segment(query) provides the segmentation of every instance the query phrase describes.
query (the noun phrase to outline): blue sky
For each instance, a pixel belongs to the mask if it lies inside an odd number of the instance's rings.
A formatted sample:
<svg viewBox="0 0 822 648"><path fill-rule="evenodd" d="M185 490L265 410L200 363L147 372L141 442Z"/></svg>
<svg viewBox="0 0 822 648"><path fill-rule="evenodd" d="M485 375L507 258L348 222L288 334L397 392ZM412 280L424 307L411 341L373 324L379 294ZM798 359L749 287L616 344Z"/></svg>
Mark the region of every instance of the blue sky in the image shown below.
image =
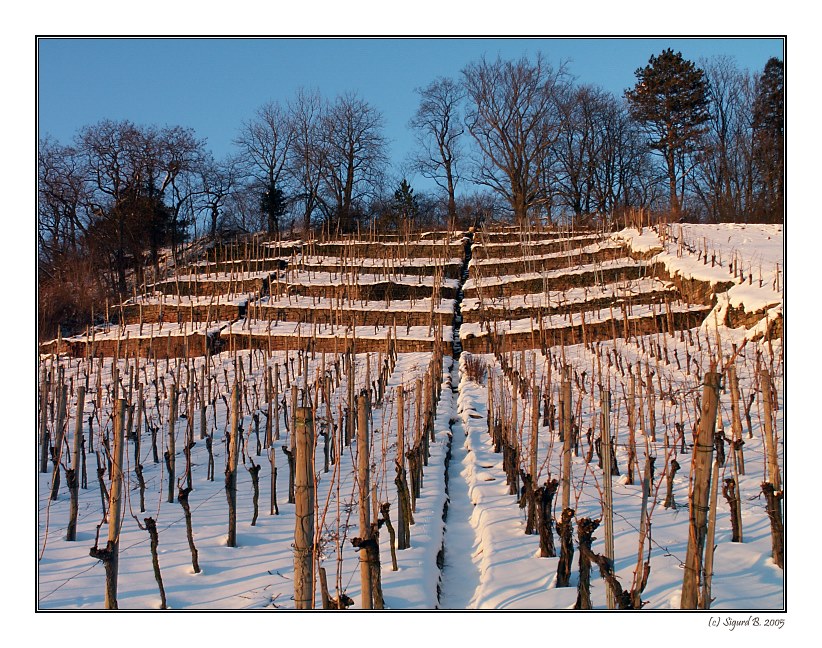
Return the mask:
<svg viewBox="0 0 822 648"><path fill-rule="evenodd" d="M417 106L416 87L424 86L438 76L456 76L466 64L482 56L512 58L542 52L554 66L564 60L579 83L597 84L618 94L635 83L634 70L645 65L650 56L669 46L693 61L718 55L734 56L739 66L759 73L770 56L784 56L782 39L593 38L499 39L454 38L438 39L283 39L97 39L41 39L38 43L38 120L40 137L48 134L67 144L80 127L105 119L128 119L138 124L179 125L193 128L218 158L229 152L240 123L252 117L255 109L268 100L288 101L299 87L317 88L327 99L353 89L383 113L395 174L414 144L407 125Z"/></svg>

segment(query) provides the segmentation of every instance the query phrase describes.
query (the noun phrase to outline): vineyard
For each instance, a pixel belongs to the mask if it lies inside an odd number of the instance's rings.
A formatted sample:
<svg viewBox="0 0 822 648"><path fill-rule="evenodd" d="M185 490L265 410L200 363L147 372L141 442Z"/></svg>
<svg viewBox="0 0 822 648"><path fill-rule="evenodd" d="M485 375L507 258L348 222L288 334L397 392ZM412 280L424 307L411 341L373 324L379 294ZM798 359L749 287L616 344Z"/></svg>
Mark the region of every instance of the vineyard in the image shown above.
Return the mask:
<svg viewBox="0 0 822 648"><path fill-rule="evenodd" d="M102 323L80 334L40 345L38 432L38 609L505 609L695 609L778 610L784 607L783 471L784 467L783 239L781 226L672 224L607 231L503 227L331 240L270 241L260 238L229 244L194 242L135 279L130 298L99 315Z"/></svg>

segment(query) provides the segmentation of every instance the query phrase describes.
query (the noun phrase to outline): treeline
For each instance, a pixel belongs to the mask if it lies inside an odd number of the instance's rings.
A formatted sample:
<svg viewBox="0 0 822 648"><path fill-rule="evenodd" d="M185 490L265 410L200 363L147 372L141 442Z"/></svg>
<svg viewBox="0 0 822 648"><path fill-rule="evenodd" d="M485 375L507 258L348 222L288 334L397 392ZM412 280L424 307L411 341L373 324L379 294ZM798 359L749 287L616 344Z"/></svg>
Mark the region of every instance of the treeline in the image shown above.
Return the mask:
<svg viewBox="0 0 822 648"><path fill-rule="evenodd" d="M287 102L267 102L238 127L233 152L217 160L193 130L180 126L163 127L105 120L81 129L69 144L43 138L39 146L38 243L41 336L55 335L58 321L76 329L105 303L127 295L145 267L159 264L159 253L195 236L219 237L266 230L273 236L319 231L329 236L371 228L390 231L405 227L467 226L488 218L543 221L605 219L607 225L624 224L624 214L640 208L675 218L706 221L782 222L784 217L784 98L782 61L771 59L759 74L739 69L731 58L719 57L696 64L667 49L636 71L637 83L620 97L595 86L576 83L564 66L553 67L544 57L472 61L457 78L438 78L417 91L420 103L409 125L417 140L416 152L402 167L433 181L439 190L419 194L399 171L391 171L383 116L377 108L352 91L328 100L315 90L301 90Z"/></svg>

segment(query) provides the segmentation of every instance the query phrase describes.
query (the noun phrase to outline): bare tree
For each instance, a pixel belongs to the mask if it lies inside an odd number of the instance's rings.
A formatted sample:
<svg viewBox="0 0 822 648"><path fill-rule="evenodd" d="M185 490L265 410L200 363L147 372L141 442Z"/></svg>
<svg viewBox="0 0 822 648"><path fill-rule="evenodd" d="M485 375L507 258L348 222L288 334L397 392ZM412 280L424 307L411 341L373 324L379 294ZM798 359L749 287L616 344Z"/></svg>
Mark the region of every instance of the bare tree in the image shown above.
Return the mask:
<svg viewBox="0 0 822 648"><path fill-rule="evenodd" d="M294 143L295 131L289 112L276 102L268 102L258 109L253 119L243 123L235 142L241 152L241 158L247 167L249 175L255 179L259 185L260 197L281 190L280 184L284 182L291 148ZM268 215L267 230L273 234L278 234L280 227L279 218L276 211L270 211Z"/></svg>
<svg viewBox="0 0 822 648"><path fill-rule="evenodd" d="M208 155L200 169L200 181L203 191L200 203L200 209L207 212L209 220L209 234L213 240L216 236L220 211L224 206L239 180L240 173L236 157L228 156L220 161L216 161Z"/></svg>
<svg viewBox="0 0 822 648"><path fill-rule="evenodd" d="M128 239L132 238L131 226L135 210L143 168L142 134L139 128L129 121L114 122L108 119L97 124L81 129L78 136L78 149L83 158L87 169L90 188L90 207L95 219L95 234L112 256L116 290L122 298L127 293L126 278L126 251Z"/></svg>
<svg viewBox="0 0 822 648"><path fill-rule="evenodd" d="M359 217L357 212L368 199L378 195L388 158L386 152L387 143L382 131L384 122L380 112L354 93L347 93L340 96L326 109L322 121L318 150L324 190L327 195L327 206L332 205L337 231L354 231Z"/></svg>
<svg viewBox="0 0 822 648"><path fill-rule="evenodd" d="M293 101L289 105L289 112L294 134L294 138L289 161L289 167L296 191L294 198L303 205L302 219L304 232L310 231L313 213L320 207L321 171L321 153L318 148L319 128L323 118L323 103L319 92L299 89Z"/></svg>
<svg viewBox="0 0 822 648"><path fill-rule="evenodd" d="M81 159L74 148L62 145L49 138L40 141L38 163L38 249L41 260L45 262L47 266L56 263L65 254L69 252L77 253L78 239L84 233L87 220L84 208L86 197L85 177Z"/></svg>
<svg viewBox="0 0 822 648"><path fill-rule="evenodd" d="M420 97L420 104L410 124L415 130L419 149L413 161L413 168L421 173L424 177L432 179L447 193L447 213L450 221L456 220L456 187L460 178L457 165L461 155L460 139L464 132L464 128L460 120L459 107L465 95L463 87L451 78L440 77L424 88L417 88L416 92Z"/></svg>
<svg viewBox="0 0 822 648"><path fill-rule="evenodd" d="M515 61L497 60L491 63L484 59L470 64L462 71L464 85L469 102L466 118L466 124L479 149L479 154L474 161L474 181L499 193L509 204L518 223L525 223L531 210L547 202L546 187L543 178L546 165L550 164L551 147L559 133L559 118L557 105L560 90L567 82L563 65L555 70L539 53L533 63L525 57Z"/></svg>
<svg viewBox="0 0 822 648"><path fill-rule="evenodd" d="M602 143L599 137L599 131L602 125L607 100L605 94L592 86L583 86L574 88L568 88L561 94L558 102L561 124L559 134L552 149L556 160L557 170L556 179L559 196L566 207L570 208L576 216L589 213L594 209L594 191L595 173L599 164L606 162L600 158Z"/></svg>

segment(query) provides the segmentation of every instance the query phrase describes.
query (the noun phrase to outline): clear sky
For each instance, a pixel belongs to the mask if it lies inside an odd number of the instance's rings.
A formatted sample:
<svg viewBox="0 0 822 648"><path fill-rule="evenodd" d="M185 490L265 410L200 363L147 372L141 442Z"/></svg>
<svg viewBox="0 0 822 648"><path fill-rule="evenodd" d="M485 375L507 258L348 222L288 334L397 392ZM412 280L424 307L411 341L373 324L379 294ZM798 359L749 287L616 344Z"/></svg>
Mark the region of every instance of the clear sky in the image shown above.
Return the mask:
<svg viewBox="0 0 822 648"><path fill-rule="evenodd" d="M256 108L269 100L288 101L299 87L316 88L328 99L352 89L382 112L395 174L414 145L407 125L417 106L415 90L439 76L458 76L462 67L482 56L512 58L542 52L554 66L565 60L578 82L596 84L619 95L635 82L634 71L647 63L650 56L670 47L694 62L717 55L733 56L740 67L759 73L770 56L784 57L782 39L720 38L556 38L534 39L421 38L399 39L388 38L166 39L60 39L51 38L38 40L38 120L40 137L48 134L67 144L80 127L106 119L127 119L142 125L179 125L193 128L218 158L233 150L232 141L242 121L252 117Z"/></svg>

